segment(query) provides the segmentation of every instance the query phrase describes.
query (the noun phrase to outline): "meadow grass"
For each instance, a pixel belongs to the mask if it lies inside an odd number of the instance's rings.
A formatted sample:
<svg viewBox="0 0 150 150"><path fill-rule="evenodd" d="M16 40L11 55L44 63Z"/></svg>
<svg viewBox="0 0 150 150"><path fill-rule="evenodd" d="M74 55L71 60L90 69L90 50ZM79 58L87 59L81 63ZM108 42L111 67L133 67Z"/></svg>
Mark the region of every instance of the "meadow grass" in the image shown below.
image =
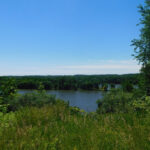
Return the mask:
<svg viewBox="0 0 150 150"><path fill-rule="evenodd" d="M150 149L150 115L142 116L138 116L134 114L103 114L99 115L95 113L90 113L90 114L78 112L68 106L64 104L58 103L60 104L50 105L44 106L40 108L34 107L27 107L12 113L4 114L6 115L0 114L0 149L3 150L146 150Z"/></svg>

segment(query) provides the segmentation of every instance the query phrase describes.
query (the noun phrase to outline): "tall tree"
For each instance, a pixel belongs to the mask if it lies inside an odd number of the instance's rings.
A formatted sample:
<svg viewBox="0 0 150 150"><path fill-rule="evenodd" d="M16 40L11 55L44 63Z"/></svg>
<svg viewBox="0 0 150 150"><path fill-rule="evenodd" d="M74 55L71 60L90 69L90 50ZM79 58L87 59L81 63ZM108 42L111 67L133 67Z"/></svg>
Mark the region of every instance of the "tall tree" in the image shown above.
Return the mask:
<svg viewBox="0 0 150 150"><path fill-rule="evenodd" d="M140 22L138 25L141 25L141 27L139 39L134 39L132 42L133 47L134 45L134 53L135 51L134 57L142 64L141 73L143 74L144 78L144 87L147 95L150 95L150 0L145 0L145 4L139 6L139 11L141 15Z"/></svg>

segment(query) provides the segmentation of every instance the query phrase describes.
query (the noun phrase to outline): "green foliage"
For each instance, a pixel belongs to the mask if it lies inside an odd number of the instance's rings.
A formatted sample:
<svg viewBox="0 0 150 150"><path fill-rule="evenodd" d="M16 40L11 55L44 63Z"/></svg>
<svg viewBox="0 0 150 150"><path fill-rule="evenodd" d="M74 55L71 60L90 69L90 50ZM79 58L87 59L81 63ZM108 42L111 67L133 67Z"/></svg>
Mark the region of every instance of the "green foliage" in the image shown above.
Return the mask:
<svg viewBox="0 0 150 150"><path fill-rule="evenodd" d="M104 91L108 91L108 84L104 83L106 84L102 84L101 90Z"/></svg>
<svg viewBox="0 0 150 150"><path fill-rule="evenodd" d="M130 81L124 81L122 84L122 88L124 92L132 92L134 88L133 85L133 83L132 85Z"/></svg>
<svg viewBox="0 0 150 150"><path fill-rule="evenodd" d="M115 84L111 83L110 85L111 89L115 88Z"/></svg>
<svg viewBox="0 0 150 150"><path fill-rule="evenodd" d="M0 148L4 150L10 149L13 150L19 149L36 150L50 149L55 150L59 149L64 150L76 149L77 150L84 149L89 150L87 149L101 150L105 149L112 150L128 150L130 149L135 150L140 149L144 150L150 149L149 138L150 126L149 128L150 121L148 112L144 117L136 114L137 113L129 113L131 106L137 111L145 109L149 111L150 98L146 97L144 105L140 103L134 101L132 102L133 97L134 94L129 93L125 93L121 90L113 89L105 95L101 102L99 100L99 108L97 112L102 114L92 113L87 113L80 109L76 107L69 107L69 104L55 98L55 96L47 95L44 90L42 83L39 83L39 90L32 93L27 93L23 95L15 95L11 97L13 99L9 99L9 95L6 97L8 98L7 103L9 104L8 111L16 111L6 114L0 113ZM112 113L114 114L107 114Z"/></svg>
<svg viewBox="0 0 150 150"><path fill-rule="evenodd" d="M146 97L141 98L133 101L131 104L135 111L139 113L150 113L150 96L146 96Z"/></svg>
<svg viewBox="0 0 150 150"><path fill-rule="evenodd" d="M130 92L125 92L124 90L120 89L113 89L106 94L105 94L103 98L97 101L98 106L97 113L101 114L108 113L129 113L133 112L139 114L143 114L150 113L150 96L143 96L143 91L140 91L142 90L138 88L133 90L132 89L132 93Z"/></svg>
<svg viewBox="0 0 150 150"><path fill-rule="evenodd" d="M11 79L7 79L9 80L3 80L2 84L1 82L0 91L0 96L4 98L6 98L10 97L10 98L15 96L16 92L16 87L15 80Z"/></svg>
<svg viewBox="0 0 150 150"><path fill-rule="evenodd" d="M44 86L40 81L37 92L42 95L45 95L46 93Z"/></svg>
<svg viewBox="0 0 150 150"><path fill-rule="evenodd" d="M43 106L47 104L52 104L56 103L57 100L56 100L55 96L50 95L46 94L46 90L45 92L44 87L41 82L40 84L39 82L38 90L32 93L27 93L22 95L16 94L16 89L14 80L9 79L11 80L6 80L1 86L1 91L0 96L1 94L0 101L0 111L3 112L8 112L17 110L23 107L30 106L42 107Z"/></svg>
<svg viewBox="0 0 150 150"><path fill-rule="evenodd" d="M14 99L16 95L16 88L15 81L12 79L7 79L9 80L4 80L1 85L0 88L0 111L4 113L5 112L7 112L9 105L10 101Z"/></svg>
<svg viewBox="0 0 150 150"><path fill-rule="evenodd" d="M132 45L135 46L135 55L134 55L136 59L144 65L147 65L145 64L149 63L150 59L150 22L149 24L150 20L150 4L149 0L145 0L145 4L144 6L140 5L139 7L139 11L141 14L140 23L138 23L142 25L142 27L140 31L140 39L135 39L132 41Z"/></svg>
<svg viewBox="0 0 150 150"><path fill-rule="evenodd" d="M143 81L144 85L143 83L144 90L146 91L146 94L150 96L150 61L149 63L142 67L141 71L143 75Z"/></svg>
<svg viewBox="0 0 150 150"><path fill-rule="evenodd" d="M42 83L40 81L38 88L38 89L39 92L43 92L44 91L44 87Z"/></svg>
<svg viewBox="0 0 150 150"><path fill-rule="evenodd" d="M4 104L3 99L4 98L0 97L0 112L5 113L7 112L7 109L9 105L8 104Z"/></svg>
<svg viewBox="0 0 150 150"><path fill-rule="evenodd" d="M45 105L51 105L55 103L56 103L57 100L55 96L46 94L47 93L36 92L36 91L32 93L27 93L22 95L18 95L14 98L13 99L13 100L8 101L9 105L8 109L10 110L8 111L14 111L19 109L23 107L32 106L41 107Z"/></svg>
<svg viewBox="0 0 150 150"><path fill-rule="evenodd" d="M130 93L126 93L119 89L113 89L107 93L103 98L97 101L98 107L98 108L97 112L100 113L114 113L123 112L121 113L129 112L131 109L129 103L130 102L132 101L132 94Z"/></svg>
<svg viewBox="0 0 150 150"><path fill-rule="evenodd" d="M29 150L92 150L90 149L96 150L146 150L150 149L149 137L150 129L150 116L148 115L144 117L137 116L134 114L110 114L98 115L95 113L83 115L79 113L72 113L72 110L62 103L46 106L39 108L35 107L25 108L13 113L1 116L0 131L0 149L5 150L22 150L20 149Z"/></svg>
<svg viewBox="0 0 150 150"><path fill-rule="evenodd" d="M140 39L135 39L132 41L132 45L136 48L134 48L135 53L134 56L142 65L141 73L143 74L144 78L144 85L147 95L149 95L150 97L150 2L149 0L145 0L145 4L144 6L140 5L139 7L139 11L141 14L140 25L142 25L142 27L140 31Z"/></svg>
<svg viewBox="0 0 150 150"><path fill-rule="evenodd" d="M123 81L125 80L129 80L133 83L131 84L137 84L138 82L138 78L139 74L127 74L123 75L84 75L66 76L31 76L13 77L11 78L15 79L16 83L18 89L36 89L36 91L39 87L39 83L41 83L44 87L44 89L49 90L55 89L56 90L76 90L80 89L85 90L97 90L99 89L99 85L102 84L106 83L109 84L119 84ZM4 80L9 80L10 77L0 77L0 83Z"/></svg>
<svg viewBox="0 0 150 150"><path fill-rule="evenodd" d="M16 118L14 113L12 112L8 113L4 113L0 112L0 132L1 134L1 130L2 128L6 128L6 129L10 127L11 127L12 124L16 122Z"/></svg>

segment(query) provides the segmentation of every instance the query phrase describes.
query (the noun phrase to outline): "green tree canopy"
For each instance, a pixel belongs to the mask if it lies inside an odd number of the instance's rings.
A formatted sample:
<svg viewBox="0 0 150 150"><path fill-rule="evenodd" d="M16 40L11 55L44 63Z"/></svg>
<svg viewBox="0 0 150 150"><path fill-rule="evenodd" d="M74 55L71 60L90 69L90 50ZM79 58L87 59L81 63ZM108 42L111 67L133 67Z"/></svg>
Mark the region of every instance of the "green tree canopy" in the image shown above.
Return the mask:
<svg viewBox="0 0 150 150"><path fill-rule="evenodd" d="M142 67L141 72L143 73L145 81L145 86L146 94L149 95L150 95L150 63L150 0L145 0L145 5L142 6L141 4L139 7L139 11L141 14L140 22L139 25L141 25L140 35L139 39L135 39L132 41L132 45L136 48L134 48L135 53L134 56L142 65Z"/></svg>

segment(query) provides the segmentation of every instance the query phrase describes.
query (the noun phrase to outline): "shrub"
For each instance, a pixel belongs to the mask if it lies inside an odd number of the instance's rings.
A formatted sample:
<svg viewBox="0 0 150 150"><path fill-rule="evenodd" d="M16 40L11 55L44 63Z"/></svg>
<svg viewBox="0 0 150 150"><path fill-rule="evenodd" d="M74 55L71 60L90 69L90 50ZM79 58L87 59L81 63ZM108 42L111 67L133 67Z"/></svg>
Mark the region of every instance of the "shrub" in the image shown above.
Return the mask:
<svg viewBox="0 0 150 150"><path fill-rule="evenodd" d="M1 96L0 99L0 112L5 113L7 112L8 104L4 104L3 102L3 98Z"/></svg>
<svg viewBox="0 0 150 150"><path fill-rule="evenodd" d="M16 88L15 81L14 80L10 78L11 79L5 80L4 80L0 86L0 112L7 112L7 111L9 104L10 101L15 98L16 94L17 90L16 92Z"/></svg>
<svg viewBox="0 0 150 150"><path fill-rule="evenodd" d="M110 84L111 89L115 88L115 84L111 83L113 84Z"/></svg>
<svg viewBox="0 0 150 150"><path fill-rule="evenodd" d="M133 101L132 100L132 94L130 93L126 93L119 89L113 89L107 93L103 98L97 101L98 107L98 108L97 112L100 113L109 113L126 112L130 111L131 108L130 107L129 102Z"/></svg>
<svg viewBox="0 0 150 150"><path fill-rule="evenodd" d="M123 91L128 92L132 92L134 88L132 84L128 81L126 81L122 83L122 87Z"/></svg>
<svg viewBox="0 0 150 150"><path fill-rule="evenodd" d="M41 93L34 91L36 92L31 93L27 93L22 95L18 95L7 103L9 103L9 108L8 106L9 111L14 111L22 107L30 106L34 106L41 107L44 105L48 104L52 104L56 103L56 97L52 95L49 95L45 93Z"/></svg>
<svg viewBox="0 0 150 150"><path fill-rule="evenodd" d="M138 99L133 101L131 104L135 111L139 113L149 113L150 111L150 96L146 96L142 98L140 98Z"/></svg>
<svg viewBox="0 0 150 150"><path fill-rule="evenodd" d="M101 90L104 91L108 91L108 84L102 84Z"/></svg>
<svg viewBox="0 0 150 150"><path fill-rule="evenodd" d="M14 80L13 79L9 79L9 80L4 81L6 80L4 80L0 87L0 96L3 98L9 98L7 97L11 98L15 96L17 91L16 89L16 85Z"/></svg>

